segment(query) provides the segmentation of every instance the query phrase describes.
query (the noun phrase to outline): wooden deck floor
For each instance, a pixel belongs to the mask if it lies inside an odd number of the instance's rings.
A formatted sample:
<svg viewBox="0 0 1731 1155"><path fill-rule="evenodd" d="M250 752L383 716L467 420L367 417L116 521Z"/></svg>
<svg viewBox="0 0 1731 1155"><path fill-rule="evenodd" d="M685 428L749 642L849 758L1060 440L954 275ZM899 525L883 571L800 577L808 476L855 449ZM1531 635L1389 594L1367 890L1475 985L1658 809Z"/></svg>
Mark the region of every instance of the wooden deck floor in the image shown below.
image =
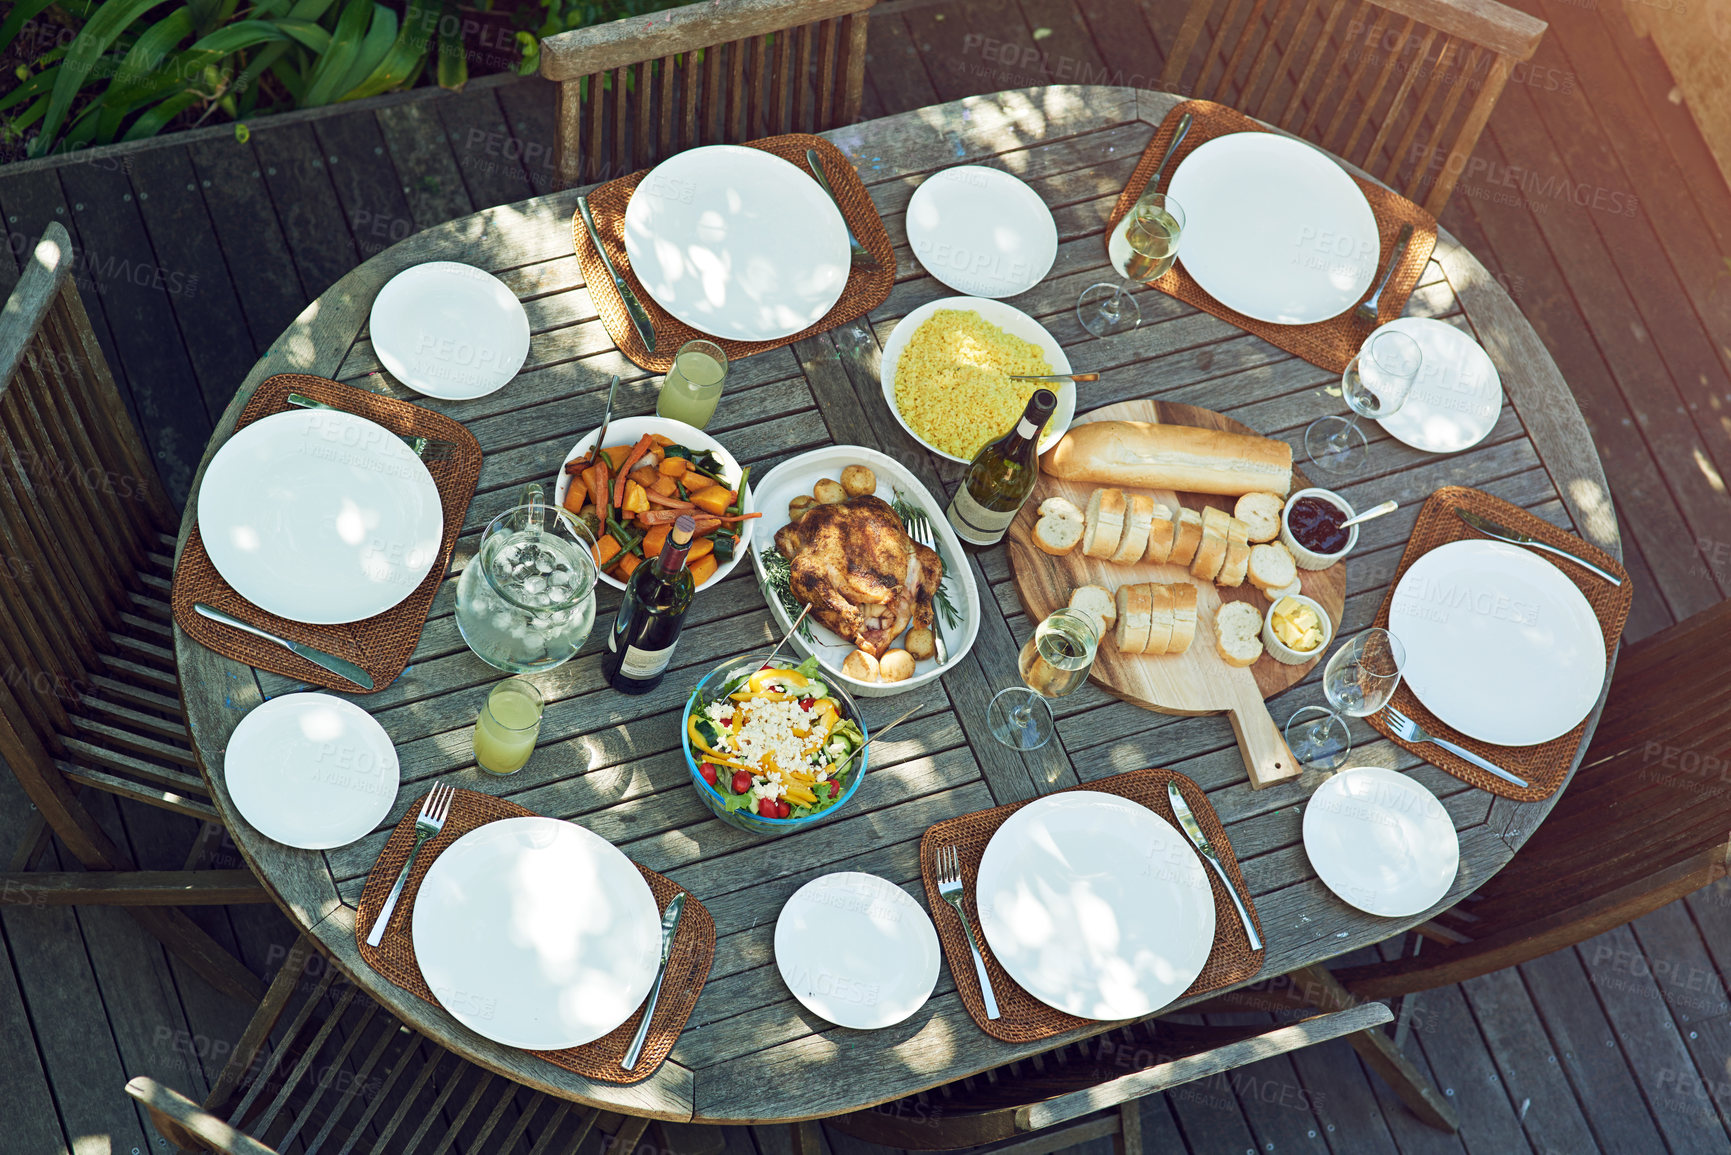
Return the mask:
<svg viewBox="0 0 1731 1155"><path fill-rule="evenodd" d="M1666 100L1672 82L1651 46L1633 35L1622 6L1585 0L1515 0L1552 24L1538 58L1509 88L1443 222L1476 249L1529 315L1579 397L1606 463L1637 588L1631 640L1720 600L1731 580L1731 500L1721 479L1731 465L1731 199L1686 111ZM307 303L359 261L420 228L550 187L551 94L542 83L477 84L460 96L412 93L385 106L259 126L244 145L220 129L69 164L0 168L0 202L12 255L0 257L0 293L49 220L65 223L79 245L79 285L131 407L172 490L183 497L213 421L257 356ZM1146 1100L1143 1115L1151 1151L1236 1152L1731 1152L1731 886L1720 885L1576 949L1412 1001L1406 1050L1450 1095L1466 1123L1454 1139L1421 1127L1340 1043ZM248 1016L179 967L119 911L37 909L0 899L0 1155L161 1150L120 1087L139 1073L201 1096ZM888 0L872 18L865 116L1030 84L1088 82L1153 86L1182 7L1174 0ZM273 972L292 934L274 908L230 908L196 914L263 976ZM104 817L144 865L178 868L195 830L155 811L113 809ZM729 1129L727 1155L788 1155L782 1129ZM0 775L0 848L16 845L26 814L14 782ZM832 1131L833 1155L881 1155Z"/></svg>

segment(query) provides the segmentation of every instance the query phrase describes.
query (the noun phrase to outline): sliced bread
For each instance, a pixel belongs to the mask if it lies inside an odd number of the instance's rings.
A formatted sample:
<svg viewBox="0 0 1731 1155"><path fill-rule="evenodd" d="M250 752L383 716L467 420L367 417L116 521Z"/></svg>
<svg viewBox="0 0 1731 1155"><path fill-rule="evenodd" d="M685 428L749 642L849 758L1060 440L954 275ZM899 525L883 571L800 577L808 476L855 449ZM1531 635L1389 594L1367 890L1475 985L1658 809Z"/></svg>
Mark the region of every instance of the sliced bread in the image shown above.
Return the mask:
<svg viewBox="0 0 1731 1155"><path fill-rule="evenodd" d="M1084 519L1084 512L1072 502L1063 497L1056 496L1045 499L1038 508L1039 517L1048 517L1053 516L1073 518L1079 522Z"/></svg>
<svg viewBox="0 0 1731 1155"><path fill-rule="evenodd" d="M1103 487L1094 491L1090 498L1085 516L1086 526L1083 537L1083 552L1087 557L1109 558L1116 550L1124 529L1127 507L1123 492L1116 488Z"/></svg>
<svg viewBox="0 0 1731 1155"><path fill-rule="evenodd" d="M1042 551L1055 556L1062 556L1071 553L1083 540L1085 525L1083 514L1072 505L1071 509L1076 511L1074 517L1064 513L1043 514L1036 522L1032 534L1035 545Z"/></svg>
<svg viewBox="0 0 1731 1155"><path fill-rule="evenodd" d="M1163 654L1168 653L1172 635L1173 621L1173 587L1163 583L1153 583L1149 586L1151 593L1151 625L1146 654Z"/></svg>
<svg viewBox="0 0 1731 1155"><path fill-rule="evenodd" d="M1167 562L1173 547L1177 524L1177 512L1157 502L1151 523L1149 536L1145 552L1145 561L1159 564Z"/></svg>
<svg viewBox="0 0 1731 1155"><path fill-rule="evenodd" d="M1283 501L1278 495L1271 493L1250 493L1241 496L1236 503L1233 515L1249 525L1249 540L1252 544L1272 541L1279 536Z"/></svg>
<svg viewBox="0 0 1731 1155"><path fill-rule="evenodd" d="M1129 654L1143 654L1146 650L1150 631L1152 602L1148 586L1143 584L1121 586L1116 593L1116 644L1119 652Z"/></svg>
<svg viewBox="0 0 1731 1155"><path fill-rule="evenodd" d="M1263 653L1263 645L1260 636L1263 615L1252 604L1234 601L1224 604L1217 613L1215 619L1215 637L1218 652L1230 666L1245 667L1252 665Z"/></svg>
<svg viewBox="0 0 1731 1155"><path fill-rule="evenodd" d="M1169 564L1188 566L1193 560L1201 540L1202 530L1202 515L1195 510L1182 507L1178 512L1178 518L1174 542L1167 559Z"/></svg>
<svg viewBox="0 0 1731 1155"><path fill-rule="evenodd" d="M1142 560L1152 524L1155 504L1152 498L1141 494L1130 494L1128 498L1128 512L1124 529L1119 544L1109 560L1118 564L1134 564Z"/></svg>
<svg viewBox="0 0 1731 1155"><path fill-rule="evenodd" d="M1247 571L1248 562L1252 547L1247 542L1229 540L1225 557L1220 572L1216 578L1217 585L1228 587L1238 587L1242 585Z"/></svg>
<svg viewBox="0 0 1731 1155"><path fill-rule="evenodd" d="M1300 579L1296 577L1287 586L1276 588L1270 588L1263 591L1270 602L1277 603L1283 597L1302 593L1302 584Z"/></svg>
<svg viewBox="0 0 1731 1155"><path fill-rule="evenodd" d="M1073 590L1068 605L1089 615L1095 620L1096 641L1103 641L1117 620L1116 604L1112 593L1099 585L1084 585Z"/></svg>
<svg viewBox="0 0 1731 1155"><path fill-rule="evenodd" d="M1287 586L1298 578L1297 566L1292 554L1282 542L1255 545L1251 550L1247 574L1252 583L1266 592Z"/></svg>
<svg viewBox="0 0 1731 1155"><path fill-rule="evenodd" d="M1197 587L1187 582L1182 582L1171 585L1173 604L1173 634L1168 646L1167 653L1181 653L1186 651L1193 640L1197 623L1198 597Z"/></svg>
<svg viewBox="0 0 1731 1155"><path fill-rule="evenodd" d="M1202 580L1213 581L1218 574L1224 561L1227 545L1227 534L1231 517L1222 510L1209 505L1202 512L1203 531L1199 546L1190 568L1192 575Z"/></svg>

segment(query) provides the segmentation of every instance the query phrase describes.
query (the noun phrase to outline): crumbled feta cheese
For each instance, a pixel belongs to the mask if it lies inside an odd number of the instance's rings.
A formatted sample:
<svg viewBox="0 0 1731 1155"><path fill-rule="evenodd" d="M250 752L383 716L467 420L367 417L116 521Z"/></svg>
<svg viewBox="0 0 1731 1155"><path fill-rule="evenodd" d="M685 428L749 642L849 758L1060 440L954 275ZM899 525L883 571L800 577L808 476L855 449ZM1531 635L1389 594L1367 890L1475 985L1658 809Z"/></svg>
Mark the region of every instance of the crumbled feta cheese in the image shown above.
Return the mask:
<svg viewBox="0 0 1731 1155"><path fill-rule="evenodd" d="M747 720L732 737L730 747L745 762L752 765L787 770L810 764L812 755L806 749L807 740L796 733L796 726L808 726L807 717L796 701L756 701L751 704Z"/></svg>

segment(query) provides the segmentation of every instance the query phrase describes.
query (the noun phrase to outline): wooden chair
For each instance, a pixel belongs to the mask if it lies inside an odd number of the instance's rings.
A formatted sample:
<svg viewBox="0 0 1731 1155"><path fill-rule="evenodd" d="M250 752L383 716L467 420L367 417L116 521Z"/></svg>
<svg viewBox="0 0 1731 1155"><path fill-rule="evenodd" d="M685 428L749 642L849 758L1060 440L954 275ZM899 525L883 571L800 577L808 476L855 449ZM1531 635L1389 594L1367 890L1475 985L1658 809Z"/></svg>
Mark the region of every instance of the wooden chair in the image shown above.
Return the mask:
<svg viewBox="0 0 1731 1155"><path fill-rule="evenodd" d="M1016 1155L1041 1155L1111 1135L1117 1155L1141 1155L1139 1100L1148 1095L1220 1074L1256 1061L1376 1027L1393 1017L1383 1004L1365 1003L1337 1013L1325 1014L1274 1027L1229 1028L1189 1026L1162 1020L1127 1026L921 1094L824 1121L826 1125L864 1140L906 1150L949 1150L994 1143L1012 1147ZM815 1153L814 1124L799 1124L804 1134L795 1147Z"/></svg>
<svg viewBox="0 0 1731 1155"><path fill-rule="evenodd" d="M540 74L558 84L555 164L561 188L602 180L652 165L674 153L701 144L732 143L793 132L820 132L858 120L863 84L867 12L877 0L707 0L701 3L560 33L541 41Z"/></svg>
<svg viewBox="0 0 1731 1155"><path fill-rule="evenodd" d="M147 1077L132 1078L125 1089L144 1106L160 1136L186 1150L242 1155L274 1155L279 1150L311 1155L433 1155L454 1150L500 1155L573 1155L592 1132L602 1133L606 1155L630 1155L650 1121L596 1111L537 1092L464 1061L412 1031L351 984L304 937L295 944L202 1106Z"/></svg>
<svg viewBox="0 0 1731 1155"><path fill-rule="evenodd" d="M1493 0L1227 0L1193 0L1166 62L1160 87L1230 105L1343 157L1440 216L1513 69L1531 59L1548 24Z"/></svg>
<svg viewBox="0 0 1731 1155"><path fill-rule="evenodd" d="M176 907L269 901L249 870L192 870L221 828L193 754L179 698L168 598L178 518L126 413L71 277L74 255L66 228L51 223L0 316L0 639L6 663L0 675L0 756L21 784L37 814L0 881L0 897L11 902L120 905L218 988L256 1001L264 985ZM160 807L208 823L183 871L140 871L84 804L89 788ZM29 871L52 833L85 869L75 872Z"/></svg>

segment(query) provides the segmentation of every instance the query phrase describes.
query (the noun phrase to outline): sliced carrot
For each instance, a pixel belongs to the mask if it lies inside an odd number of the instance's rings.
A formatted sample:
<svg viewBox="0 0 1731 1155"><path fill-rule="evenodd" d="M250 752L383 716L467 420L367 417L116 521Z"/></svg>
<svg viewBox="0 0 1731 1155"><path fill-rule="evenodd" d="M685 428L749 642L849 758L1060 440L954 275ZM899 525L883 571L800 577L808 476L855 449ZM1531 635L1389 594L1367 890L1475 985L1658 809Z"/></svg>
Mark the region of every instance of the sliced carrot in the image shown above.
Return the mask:
<svg viewBox="0 0 1731 1155"><path fill-rule="evenodd" d="M720 527L722 518L706 515L697 515L694 520L696 524L694 532L698 535L704 535L712 532Z"/></svg>
<svg viewBox="0 0 1731 1155"><path fill-rule="evenodd" d="M618 471L620 467L630 455L632 448L629 444L604 448L602 451L610 465L610 474Z"/></svg>
<svg viewBox="0 0 1731 1155"><path fill-rule="evenodd" d="M669 524L660 524L650 529L645 536L642 543L644 557L658 556L661 552L666 539L671 529Z"/></svg>
<svg viewBox="0 0 1731 1155"><path fill-rule="evenodd" d="M718 568L718 563L712 554L699 559L690 564L690 569L696 585L700 586L704 584L714 575Z"/></svg>
<svg viewBox="0 0 1731 1155"><path fill-rule="evenodd" d="M651 488L648 494L649 500L653 503L664 507L685 510L691 510L695 508L692 502L684 501L663 494Z"/></svg>
<svg viewBox="0 0 1731 1155"><path fill-rule="evenodd" d="M672 438L666 436L661 434L651 434L650 437L653 444L660 449L675 444Z"/></svg>
<svg viewBox="0 0 1731 1155"><path fill-rule="evenodd" d="M686 515L688 511L675 509L652 509L645 512L639 513L636 519L639 524L652 526L665 524L670 525L680 517Z"/></svg>
<svg viewBox="0 0 1731 1155"><path fill-rule="evenodd" d="M634 554L627 553L622 556L618 566L621 578L628 578L642 562L641 558Z"/></svg>
<svg viewBox="0 0 1731 1155"><path fill-rule="evenodd" d="M634 480L624 479L623 503L621 507L626 513L638 513L648 511L650 503L647 492L643 486Z"/></svg>
<svg viewBox="0 0 1731 1155"><path fill-rule="evenodd" d="M688 555L688 563L694 563L708 556L714 551L714 541L708 537L698 537L692 541Z"/></svg>
<svg viewBox="0 0 1731 1155"><path fill-rule="evenodd" d="M591 499L595 506L598 514L604 521L611 511L607 501L608 485L608 467L606 461L599 461L585 471L583 476Z"/></svg>
<svg viewBox="0 0 1731 1155"><path fill-rule="evenodd" d="M587 489L580 479L574 477L569 484L562 504L565 509L574 514L580 513L586 504L588 499Z"/></svg>
<svg viewBox="0 0 1731 1155"><path fill-rule="evenodd" d="M691 499L696 506L704 511L717 516L723 514L734 499L734 492L722 486L716 485L694 494Z"/></svg>
<svg viewBox="0 0 1731 1155"><path fill-rule="evenodd" d="M650 434L644 434L630 450L621 466L619 467L615 481L613 498L615 505L624 506L626 477L648 451L653 443Z"/></svg>
<svg viewBox="0 0 1731 1155"><path fill-rule="evenodd" d="M658 467L659 472L666 476L677 478L684 476L689 468L689 463L685 458L667 456L662 459Z"/></svg>
<svg viewBox="0 0 1731 1155"><path fill-rule="evenodd" d="M563 468L564 472L571 475L579 475L593 463L593 454L589 456L574 459L566 463Z"/></svg>
<svg viewBox="0 0 1731 1155"><path fill-rule="evenodd" d="M747 520L759 518L763 516L762 512L751 512L747 513L734 515L723 515L718 517L717 520L726 524L735 524Z"/></svg>
<svg viewBox="0 0 1731 1155"><path fill-rule="evenodd" d="M695 470L688 469L686 473L682 475L682 481L688 494L692 494L713 487L717 484L714 480Z"/></svg>
<svg viewBox="0 0 1731 1155"><path fill-rule="evenodd" d="M598 568L606 568L621 551L621 544L608 533L602 535L595 547L594 554L596 562Z"/></svg>

